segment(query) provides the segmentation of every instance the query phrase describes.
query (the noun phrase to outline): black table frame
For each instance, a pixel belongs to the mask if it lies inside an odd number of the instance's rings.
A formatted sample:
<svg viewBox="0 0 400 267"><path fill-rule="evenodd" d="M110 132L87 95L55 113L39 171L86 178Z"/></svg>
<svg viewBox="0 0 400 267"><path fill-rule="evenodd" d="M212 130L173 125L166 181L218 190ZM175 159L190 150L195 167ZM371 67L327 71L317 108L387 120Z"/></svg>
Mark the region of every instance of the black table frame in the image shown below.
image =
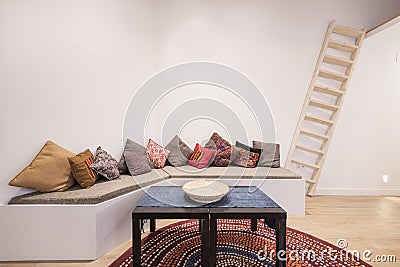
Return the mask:
<svg viewBox="0 0 400 267"><path fill-rule="evenodd" d="M209 254L209 242L210 238L209 233L210 218L209 209L204 207L186 208L164 207L136 207L132 213L132 243L133 263L133 267L141 267L141 220L150 219L150 231L154 233L156 226L155 219L198 219L202 237L202 266L206 267L210 267Z"/></svg>
<svg viewBox="0 0 400 267"><path fill-rule="evenodd" d="M170 207L136 207L132 213L132 235L133 267L140 267L141 257L141 220L146 219L150 219L150 231L154 233L156 226L155 219L198 219L202 238L202 267L216 266L217 242L217 219L251 219L251 231L257 231L257 219L263 219L268 226L276 230L276 259L277 267L286 267L286 259L282 259L282 254L278 255L279 250L286 253L286 223L287 215L286 211L281 208L222 208L214 207L210 208L206 207L180 208Z"/></svg>

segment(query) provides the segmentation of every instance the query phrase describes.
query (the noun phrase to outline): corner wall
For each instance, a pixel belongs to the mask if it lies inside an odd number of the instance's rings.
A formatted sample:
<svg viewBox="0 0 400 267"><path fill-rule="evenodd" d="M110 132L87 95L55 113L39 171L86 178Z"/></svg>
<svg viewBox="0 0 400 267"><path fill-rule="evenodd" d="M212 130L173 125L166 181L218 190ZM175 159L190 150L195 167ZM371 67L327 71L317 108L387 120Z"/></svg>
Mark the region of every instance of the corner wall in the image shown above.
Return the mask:
<svg viewBox="0 0 400 267"><path fill-rule="evenodd" d="M129 102L137 88L155 71L154 38L154 1L126 0L75 1L61 0L57 1L3 0L0 4L0 142L0 203L7 203L12 196L27 192L27 190L10 187L7 183L32 160L46 140L52 140L76 154L89 147L93 152L99 144L118 159L122 152L123 142L123 122Z"/></svg>

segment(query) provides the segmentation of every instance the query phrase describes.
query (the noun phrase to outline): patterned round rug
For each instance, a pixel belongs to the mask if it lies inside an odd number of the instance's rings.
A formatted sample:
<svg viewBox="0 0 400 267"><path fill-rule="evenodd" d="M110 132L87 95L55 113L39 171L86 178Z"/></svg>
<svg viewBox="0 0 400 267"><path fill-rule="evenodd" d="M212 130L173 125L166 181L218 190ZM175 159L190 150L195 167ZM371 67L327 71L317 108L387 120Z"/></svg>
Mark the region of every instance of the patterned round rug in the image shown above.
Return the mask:
<svg viewBox="0 0 400 267"><path fill-rule="evenodd" d="M267 227L259 219L257 232L250 231L250 220L218 220L218 235L217 266L247 267L252 266L275 266L275 231ZM198 228L198 220L188 220L169 225L157 231L142 239L142 266L149 267L163 266L174 267L183 266L188 267L201 266L201 238ZM371 266L339 248L315 237L287 227L287 266L327 266L331 267L354 266ZM132 266L132 248L129 248L126 252L113 262L109 267L123 267Z"/></svg>

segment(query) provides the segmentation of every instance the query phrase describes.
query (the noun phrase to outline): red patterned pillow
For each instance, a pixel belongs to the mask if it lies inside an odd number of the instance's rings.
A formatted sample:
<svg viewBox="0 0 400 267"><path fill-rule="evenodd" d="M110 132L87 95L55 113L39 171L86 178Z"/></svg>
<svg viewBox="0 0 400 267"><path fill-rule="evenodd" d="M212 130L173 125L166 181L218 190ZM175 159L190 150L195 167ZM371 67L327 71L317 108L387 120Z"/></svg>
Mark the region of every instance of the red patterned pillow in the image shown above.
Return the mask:
<svg viewBox="0 0 400 267"><path fill-rule="evenodd" d="M212 149L204 148L202 147L197 143L194 150L193 154L191 156L188 161L188 164L195 167L200 169L203 168L208 167L208 166L213 159L216 153L216 150Z"/></svg>
<svg viewBox="0 0 400 267"><path fill-rule="evenodd" d="M205 148L219 149L219 150L223 151L226 149L231 147L231 144L219 135L218 133L214 132L207 143L206 142Z"/></svg>
<svg viewBox="0 0 400 267"><path fill-rule="evenodd" d="M213 165L220 167L224 167L228 166L231 161L231 144L223 138L217 133L214 132L205 146L205 148L212 149L216 149L216 155L213 161Z"/></svg>
<svg viewBox="0 0 400 267"><path fill-rule="evenodd" d="M238 165L244 167L251 168L255 168L259 159L260 154L246 150L240 147L234 146L232 146L233 150L232 154L234 159L233 162Z"/></svg>
<svg viewBox="0 0 400 267"><path fill-rule="evenodd" d="M151 139L150 138L146 149L146 153L149 161L154 168L163 168L167 159L168 155L172 152L170 150L166 149L159 145Z"/></svg>

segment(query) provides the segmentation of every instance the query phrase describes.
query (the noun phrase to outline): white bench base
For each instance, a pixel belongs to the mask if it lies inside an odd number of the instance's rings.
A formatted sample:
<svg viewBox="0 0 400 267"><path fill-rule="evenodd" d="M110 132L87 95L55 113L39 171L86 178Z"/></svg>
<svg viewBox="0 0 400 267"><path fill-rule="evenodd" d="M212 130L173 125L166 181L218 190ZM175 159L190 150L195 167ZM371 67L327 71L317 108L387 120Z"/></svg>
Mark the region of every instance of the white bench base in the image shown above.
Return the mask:
<svg viewBox="0 0 400 267"><path fill-rule="evenodd" d="M0 205L0 261L71 260L94 260L102 256L131 238L131 213L137 202L144 194L143 190L138 190L96 205ZM237 180L224 179L225 184L247 186L251 184L257 185L288 212L288 215L305 215L305 198L304 191L305 185L303 179L283 179L249 180L243 179L238 182ZM181 185L193 179L173 178L156 185Z"/></svg>
<svg viewBox="0 0 400 267"><path fill-rule="evenodd" d="M96 205L0 205L0 241L0 261L51 260L95 260L128 240L131 234L131 213L138 200L144 195L143 191L139 190Z"/></svg>

